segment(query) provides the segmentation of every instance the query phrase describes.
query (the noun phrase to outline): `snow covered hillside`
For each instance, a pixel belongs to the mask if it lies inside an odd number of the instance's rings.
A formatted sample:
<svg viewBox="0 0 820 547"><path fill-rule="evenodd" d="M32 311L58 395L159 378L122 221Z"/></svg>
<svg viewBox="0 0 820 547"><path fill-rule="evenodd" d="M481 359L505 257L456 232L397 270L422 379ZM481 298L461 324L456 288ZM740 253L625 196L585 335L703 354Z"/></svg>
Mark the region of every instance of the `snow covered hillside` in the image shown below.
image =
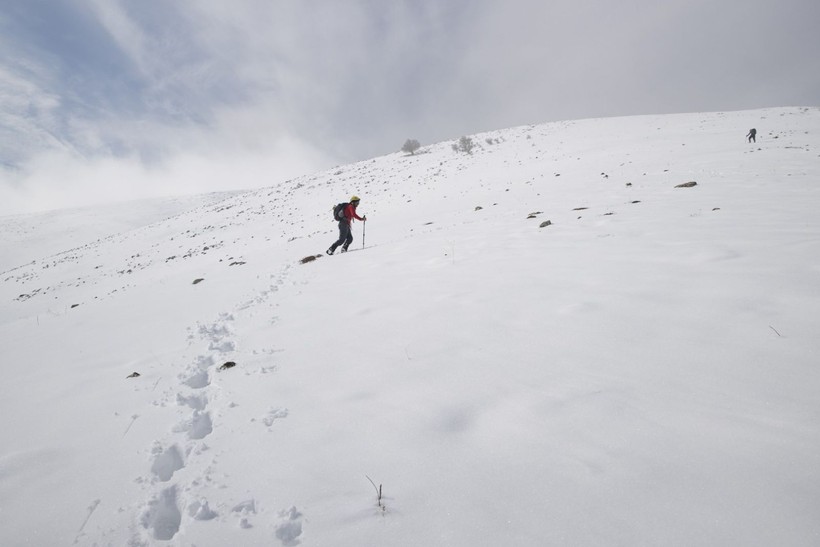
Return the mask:
<svg viewBox="0 0 820 547"><path fill-rule="evenodd" d="M49 211L43 213L0 217L0 271L7 271L17 266L94 241L98 239L143 226L206 204L224 200L239 192L218 192L198 195L146 199L109 204L104 207L97 206Z"/></svg>
<svg viewBox="0 0 820 547"><path fill-rule="evenodd" d="M780 108L755 111L636 117L550 123L473 135L473 153L454 152L451 142L429 145L412 156L398 152L208 204L147 224L96 208L94 214L113 222L106 233L85 234L83 242L55 216L0 218L4 234L14 227L21 258L5 250L0 286L0 335L4 375L0 395L0 542L4 545L296 545L371 546L582 545L817 545L820 541L820 122L818 108ZM337 236L330 208L355 193L369 222L354 224L354 252L328 257L323 252ZM743 138L752 126L758 129L757 144ZM117 219L136 223L123 231Z"/></svg>

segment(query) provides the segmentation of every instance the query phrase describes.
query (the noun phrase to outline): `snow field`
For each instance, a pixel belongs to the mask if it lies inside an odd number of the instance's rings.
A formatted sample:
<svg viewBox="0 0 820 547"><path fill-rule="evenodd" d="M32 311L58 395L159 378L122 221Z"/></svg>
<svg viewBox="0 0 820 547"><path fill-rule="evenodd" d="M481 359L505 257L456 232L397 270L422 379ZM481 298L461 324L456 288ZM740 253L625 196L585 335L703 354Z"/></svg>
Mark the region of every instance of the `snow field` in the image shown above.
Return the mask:
<svg viewBox="0 0 820 547"><path fill-rule="evenodd" d="M818 537L818 350L820 220L816 220L820 111L786 108L757 111L563 122L476 134L473 155L457 154L443 143L346 166L203 206L142 227L10 264L0 278L0 333L8 364L1 399L3 407L0 500L4 543L314 545L813 545ZM362 225L355 224L354 252L328 257L321 254L337 235L330 208L356 192L368 217L366 248L361 250ZM760 131L756 146L740 140L752 125ZM367 477L384 486L383 511ZM322 255L312 263L298 264L306 255ZM33 215L29 235L42 229ZM694 179L695 188L673 188Z"/></svg>

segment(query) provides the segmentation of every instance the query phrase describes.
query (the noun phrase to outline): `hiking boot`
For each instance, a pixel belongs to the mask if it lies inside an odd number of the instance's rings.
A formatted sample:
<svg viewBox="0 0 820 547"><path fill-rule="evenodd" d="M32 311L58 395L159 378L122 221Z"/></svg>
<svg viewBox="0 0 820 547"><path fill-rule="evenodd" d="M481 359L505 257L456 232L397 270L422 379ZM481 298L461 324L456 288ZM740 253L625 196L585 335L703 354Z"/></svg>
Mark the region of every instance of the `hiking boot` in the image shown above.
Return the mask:
<svg viewBox="0 0 820 547"><path fill-rule="evenodd" d="M348 251L347 247L342 247L341 252L344 253Z"/></svg>
<svg viewBox="0 0 820 547"><path fill-rule="evenodd" d="M333 255L334 253L334 249L330 248L326 250L326 254L329 255Z"/></svg>

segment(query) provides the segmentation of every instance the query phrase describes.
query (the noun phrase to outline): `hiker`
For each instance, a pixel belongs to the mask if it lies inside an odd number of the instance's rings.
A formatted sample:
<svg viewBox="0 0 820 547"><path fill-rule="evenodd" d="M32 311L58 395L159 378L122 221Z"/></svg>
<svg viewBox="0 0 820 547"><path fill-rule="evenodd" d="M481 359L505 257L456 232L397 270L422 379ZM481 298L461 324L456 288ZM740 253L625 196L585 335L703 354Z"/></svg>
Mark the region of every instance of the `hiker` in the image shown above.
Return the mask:
<svg viewBox="0 0 820 547"><path fill-rule="evenodd" d="M756 129L752 128L747 135L748 141L749 142L756 142Z"/></svg>
<svg viewBox="0 0 820 547"><path fill-rule="evenodd" d="M340 204L336 207L344 206L341 214L337 214L334 210L334 214L339 220L339 239L328 248L326 252L329 255L333 255L336 249L341 245L342 247L342 252L346 252L353 239L351 228L351 224L355 218L361 221L366 221L366 215L360 218L356 213L356 209L360 201L359 197L355 196L350 197L350 202L346 204Z"/></svg>

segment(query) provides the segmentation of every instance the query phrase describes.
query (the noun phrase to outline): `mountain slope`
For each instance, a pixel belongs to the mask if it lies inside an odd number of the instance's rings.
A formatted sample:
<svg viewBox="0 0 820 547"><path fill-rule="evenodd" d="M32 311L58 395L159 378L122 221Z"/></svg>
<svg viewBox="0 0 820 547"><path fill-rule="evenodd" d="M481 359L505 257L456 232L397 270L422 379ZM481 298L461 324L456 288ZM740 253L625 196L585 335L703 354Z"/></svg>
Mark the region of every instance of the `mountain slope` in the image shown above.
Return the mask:
<svg viewBox="0 0 820 547"><path fill-rule="evenodd" d="M583 545L816 544L818 533L818 348L820 225L813 207L818 201L820 109L786 108L757 111L574 121L475 134L473 154L455 153L448 142L430 145L415 155L392 154L234 197L6 270L0 277L0 330L5 358L0 489L4 543L154 544L335 545ZM321 254L337 235L329 208L356 192L369 219L363 251L361 223L354 226L356 252L330 257ZM746 144L742 136L754 125L759 142ZM383 486L383 510L368 479ZM301 257L321 255L303 266Z"/></svg>

